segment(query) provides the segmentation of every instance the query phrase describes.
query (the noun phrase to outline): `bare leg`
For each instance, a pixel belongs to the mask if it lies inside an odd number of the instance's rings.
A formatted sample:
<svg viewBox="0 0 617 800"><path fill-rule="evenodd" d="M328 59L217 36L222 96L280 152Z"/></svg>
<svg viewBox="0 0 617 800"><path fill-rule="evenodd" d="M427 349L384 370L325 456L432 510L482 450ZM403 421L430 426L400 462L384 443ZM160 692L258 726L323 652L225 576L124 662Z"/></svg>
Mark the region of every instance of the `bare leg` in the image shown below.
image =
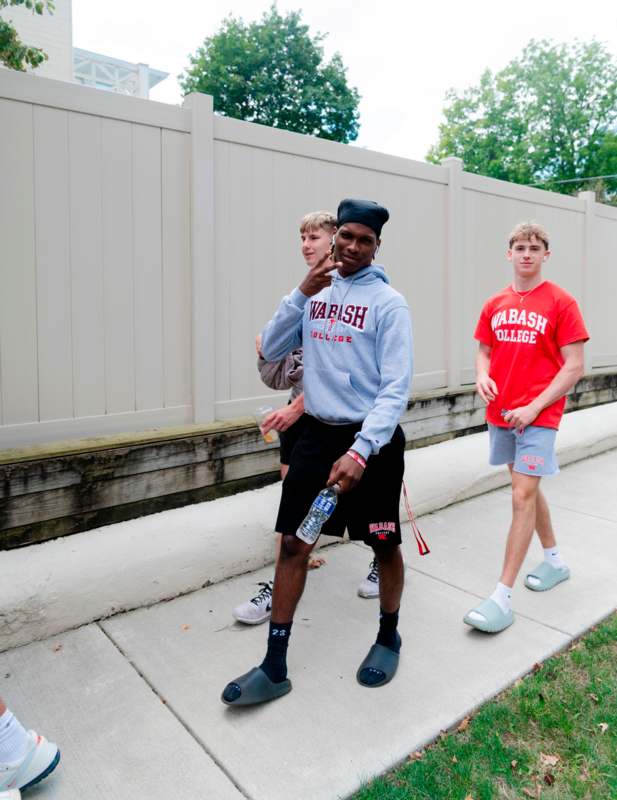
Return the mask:
<svg viewBox="0 0 617 800"><path fill-rule="evenodd" d="M400 606L404 582L404 566L400 546L373 547L377 561L379 572L380 604L383 610L390 613L397 611Z"/></svg>
<svg viewBox="0 0 617 800"><path fill-rule="evenodd" d="M282 539L282 534L277 533L275 543L275 569L278 564L280 556L281 547ZM281 464L280 469L281 479L284 480L289 470L289 464Z"/></svg>
<svg viewBox="0 0 617 800"><path fill-rule="evenodd" d="M3 700L0 697L0 716L1 716L6 712L7 708Z"/></svg>
<svg viewBox="0 0 617 800"><path fill-rule="evenodd" d="M547 501L541 490L538 490L536 509L536 529L544 550L556 546L556 540L552 525L550 513Z"/></svg>
<svg viewBox="0 0 617 800"><path fill-rule="evenodd" d="M282 541L279 560L276 566L272 604L272 620L278 622L291 622L305 585L308 560L313 546L305 543L293 535L285 535L281 537Z"/></svg>
<svg viewBox="0 0 617 800"><path fill-rule="evenodd" d="M535 528L544 549L556 547L556 540L552 525L549 507L543 492L538 488L536 504L536 515ZM513 474L513 464L508 465L511 475Z"/></svg>
<svg viewBox="0 0 617 800"><path fill-rule="evenodd" d="M512 506L513 512L512 521L507 541L503 568L499 582L511 587L514 583L529 547L536 523L537 500L539 488L540 478L529 476L512 471Z"/></svg>
<svg viewBox="0 0 617 800"><path fill-rule="evenodd" d="M272 598L272 609L266 656L258 668L251 671L227 684L222 695L222 700L227 704L243 705L265 702L281 696L291 690L291 684L286 678L287 673L286 656L293 617L305 585L308 559L313 546L305 543L293 535L286 534L282 536L280 556L276 568Z"/></svg>

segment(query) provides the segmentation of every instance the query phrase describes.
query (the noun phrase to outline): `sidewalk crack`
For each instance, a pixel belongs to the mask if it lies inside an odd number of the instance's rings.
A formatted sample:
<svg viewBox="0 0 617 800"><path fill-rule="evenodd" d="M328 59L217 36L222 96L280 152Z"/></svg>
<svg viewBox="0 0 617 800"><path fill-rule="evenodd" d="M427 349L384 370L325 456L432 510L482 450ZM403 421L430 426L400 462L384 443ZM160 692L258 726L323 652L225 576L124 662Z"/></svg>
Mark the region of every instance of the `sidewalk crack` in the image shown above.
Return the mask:
<svg viewBox="0 0 617 800"><path fill-rule="evenodd" d="M176 720L180 725L198 745L246 800L254 800L237 781L227 768L220 761L207 747L196 731L193 730L191 726L186 723L175 709L158 691L155 686L147 677L137 665L127 654L109 632L97 621L95 624L112 645L134 670L141 679Z"/></svg>
<svg viewBox="0 0 617 800"><path fill-rule="evenodd" d="M551 509L553 508L557 508L585 517L589 517L600 520L608 522L613 524L617 524L617 520L613 519L589 512L584 511L568 507L555 502L551 502L550 505Z"/></svg>
<svg viewBox="0 0 617 800"><path fill-rule="evenodd" d="M412 572L415 572L433 580L481 600L485 599L485 595L474 592L466 588L443 579L415 567L405 567ZM570 639L574 639L574 634L525 614L517 611L516 616L527 620L564 635Z"/></svg>

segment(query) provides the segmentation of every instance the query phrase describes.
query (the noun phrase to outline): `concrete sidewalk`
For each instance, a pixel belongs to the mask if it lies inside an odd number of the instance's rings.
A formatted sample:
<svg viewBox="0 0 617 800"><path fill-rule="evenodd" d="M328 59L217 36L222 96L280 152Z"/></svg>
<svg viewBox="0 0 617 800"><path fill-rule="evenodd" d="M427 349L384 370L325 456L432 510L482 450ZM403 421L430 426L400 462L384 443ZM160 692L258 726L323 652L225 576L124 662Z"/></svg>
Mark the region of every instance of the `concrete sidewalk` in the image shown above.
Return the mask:
<svg viewBox="0 0 617 800"><path fill-rule="evenodd" d="M405 527L406 587L401 612L402 656L398 676L386 688L365 690L355 682L355 671L375 637L379 603L356 597L356 585L366 572L371 553L359 544L326 548L327 566L310 574L294 626L288 659L294 691L274 703L250 709L227 709L218 698L226 682L262 660L267 627L247 628L231 621L231 606L253 594L255 582L271 577L271 569L250 573L184 596L0 654L0 693L27 725L34 727L61 745L63 760L55 775L25 795L32 800L178 800L250 798L254 800L330 800L349 796L364 781L390 767L450 726L613 610L617 602L617 449L564 468L559 477L543 482L561 547L572 569L572 579L546 594L526 591L520 577L514 590L515 625L494 638L471 630L461 623L463 614L492 589L498 576L510 511L509 490L500 489L423 517L419 525L433 552L421 559ZM523 571L536 565L542 555L537 541Z"/></svg>

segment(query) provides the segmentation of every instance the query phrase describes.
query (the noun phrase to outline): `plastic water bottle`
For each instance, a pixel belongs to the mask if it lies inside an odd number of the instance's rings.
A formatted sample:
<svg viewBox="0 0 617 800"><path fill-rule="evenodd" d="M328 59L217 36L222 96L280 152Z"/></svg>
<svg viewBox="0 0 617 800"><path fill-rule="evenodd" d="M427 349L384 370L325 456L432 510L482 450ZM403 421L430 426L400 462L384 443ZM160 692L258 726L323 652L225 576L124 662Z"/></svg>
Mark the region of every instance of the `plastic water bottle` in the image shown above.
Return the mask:
<svg viewBox="0 0 617 800"><path fill-rule="evenodd" d="M325 522L332 516L337 504L337 495L338 487L330 486L322 490L317 496L313 502L307 515L301 524L297 532L296 536L306 543L311 544L315 543L319 536Z"/></svg>

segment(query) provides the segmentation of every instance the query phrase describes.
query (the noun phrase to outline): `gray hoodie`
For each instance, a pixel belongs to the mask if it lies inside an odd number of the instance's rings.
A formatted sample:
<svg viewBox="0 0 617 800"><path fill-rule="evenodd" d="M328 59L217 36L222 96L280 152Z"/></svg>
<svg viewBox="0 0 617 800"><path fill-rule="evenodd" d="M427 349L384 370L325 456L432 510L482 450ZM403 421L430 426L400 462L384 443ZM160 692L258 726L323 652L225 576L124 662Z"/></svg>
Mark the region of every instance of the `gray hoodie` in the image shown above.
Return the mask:
<svg viewBox="0 0 617 800"><path fill-rule="evenodd" d="M257 366L261 379L265 385L275 390L291 389L290 399L294 400L302 393L303 373L303 350L299 348L287 354L282 360L274 362L266 361L262 356L258 356Z"/></svg>
<svg viewBox="0 0 617 800"><path fill-rule="evenodd" d="M367 458L389 442L408 401L412 372L412 338L409 308L403 296L391 287L383 267L372 264L347 277L336 274L330 286L309 299L298 288L284 298L262 335L262 352L267 361L275 361L302 345L304 349L304 405L308 413L329 424L363 423L353 448Z"/></svg>

